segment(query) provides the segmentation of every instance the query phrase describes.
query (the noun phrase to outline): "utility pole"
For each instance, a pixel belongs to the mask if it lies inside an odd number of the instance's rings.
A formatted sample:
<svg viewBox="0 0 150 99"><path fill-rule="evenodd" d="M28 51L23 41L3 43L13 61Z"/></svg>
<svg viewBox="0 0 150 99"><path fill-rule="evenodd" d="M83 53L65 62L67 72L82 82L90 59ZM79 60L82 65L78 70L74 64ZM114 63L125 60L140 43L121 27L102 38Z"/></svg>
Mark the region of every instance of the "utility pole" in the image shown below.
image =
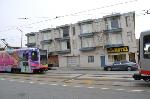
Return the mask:
<svg viewBox="0 0 150 99"><path fill-rule="evenodd" d="M18 28L15 28L21 32L21 49L22 47L22 41L23 31L17 27Z"/></svg>

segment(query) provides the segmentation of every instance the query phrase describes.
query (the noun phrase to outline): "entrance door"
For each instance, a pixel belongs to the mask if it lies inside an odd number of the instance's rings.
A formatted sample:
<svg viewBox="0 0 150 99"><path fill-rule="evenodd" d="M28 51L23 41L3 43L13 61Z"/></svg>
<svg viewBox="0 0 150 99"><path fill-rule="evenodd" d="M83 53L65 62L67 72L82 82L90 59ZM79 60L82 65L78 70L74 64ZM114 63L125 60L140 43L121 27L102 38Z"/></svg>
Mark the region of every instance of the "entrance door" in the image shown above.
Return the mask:
<svg viewBox="0 0 150 99"><path fill-rule="evenodd" d="M105 65L105 56L100 56L101 62L101 67L104 67Z"/></svg>

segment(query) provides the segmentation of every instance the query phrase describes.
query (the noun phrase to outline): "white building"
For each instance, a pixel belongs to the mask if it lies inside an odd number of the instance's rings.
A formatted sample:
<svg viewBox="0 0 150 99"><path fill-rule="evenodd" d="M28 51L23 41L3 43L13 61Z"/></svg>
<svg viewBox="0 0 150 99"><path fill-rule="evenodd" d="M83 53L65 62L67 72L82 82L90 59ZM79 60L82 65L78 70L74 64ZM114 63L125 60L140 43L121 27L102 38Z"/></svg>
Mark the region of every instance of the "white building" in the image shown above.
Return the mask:
<svg viewBox="0 0 150 99"><path fill-rule="evenodd" d="M38 33L34 33L36 35L32 35L33 33L28 33L27 36L28 40L27 45L29 47L35 47L35 46L45 50L48 50L49 54L49 63L60 67L95 67L102 68L105 64L109 64L117 60L124 60L137 61L137 51L135 33L135 13L133 12L128 12L130 13L118 14L114 14L106 16L102 18L96 19L91 19L78 22L74 24L59 26L55 28L49 29L40 30ZM30 46L33 45L34 43L34 46Z"/></svg>

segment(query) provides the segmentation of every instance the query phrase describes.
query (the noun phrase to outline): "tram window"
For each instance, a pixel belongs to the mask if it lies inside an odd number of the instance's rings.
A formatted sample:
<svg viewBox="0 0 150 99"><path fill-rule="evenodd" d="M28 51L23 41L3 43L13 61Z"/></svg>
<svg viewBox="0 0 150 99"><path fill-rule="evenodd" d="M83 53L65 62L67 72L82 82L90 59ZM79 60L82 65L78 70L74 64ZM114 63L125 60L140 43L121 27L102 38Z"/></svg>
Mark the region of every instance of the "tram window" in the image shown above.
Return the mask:
<svg viewBox="0 0 150 99"><path fill-rule="evenodd" d="M31 54L31 60L34 61L38 61L38 55L37 51L32 51Z"/></svg>
<svg viewBox="0 0 150 99"><path fill-rule="evenodd" d="M28 61L28 53L23 53L23 59L24 61Z"/></svg>
<svg viewBox="0 0 150 99"><path fill-rule="evenodd" d="M146 36L142 39L144 39L143 42L144 50L143 52L144 56L143 54L144 58L149 59L150 59L150 36Z"/></svg>

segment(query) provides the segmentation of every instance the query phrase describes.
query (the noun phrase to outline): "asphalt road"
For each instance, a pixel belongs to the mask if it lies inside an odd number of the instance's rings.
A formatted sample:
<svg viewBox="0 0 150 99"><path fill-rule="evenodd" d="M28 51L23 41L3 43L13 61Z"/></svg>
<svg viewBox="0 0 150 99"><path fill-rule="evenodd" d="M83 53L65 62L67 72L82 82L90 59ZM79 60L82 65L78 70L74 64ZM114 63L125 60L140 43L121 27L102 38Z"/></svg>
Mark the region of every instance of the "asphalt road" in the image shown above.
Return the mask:
<svg viewBox="0 0 150 99"><path fill-rule="evenodd" d="M16 80L11 80L1 79L0 82L0 99L150 99L150 88L136 87L132 87L114 86L116 87L102 85L100 86L96 86L90 85L92 86L86 85L78 85L72 84L72 85L52 83L51 84L47 83L32 82L30 81L21 82Z"/></svg>

